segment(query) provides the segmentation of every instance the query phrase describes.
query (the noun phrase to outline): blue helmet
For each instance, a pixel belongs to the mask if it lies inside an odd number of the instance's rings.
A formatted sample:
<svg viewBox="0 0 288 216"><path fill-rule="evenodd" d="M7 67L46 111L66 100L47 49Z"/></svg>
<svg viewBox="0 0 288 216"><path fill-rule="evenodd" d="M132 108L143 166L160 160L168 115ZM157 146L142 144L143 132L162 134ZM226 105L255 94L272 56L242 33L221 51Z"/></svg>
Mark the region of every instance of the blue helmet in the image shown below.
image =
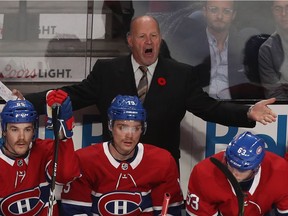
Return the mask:
<svg viewBox="0 0 288 216"><path fill-rule="evenodd" d="M141 102L137 96L127 96L117 95L113 100L109 108L108 109L108 117L110 121L119 120L132 120L145 122L146 120L146 112L144 108L143 107Z"/></svg>
<svg viewBox="0 0 288 216"><path fill-rule="evenodd" d="M38 121L38 116L36 111L35 111L34 107L29 101L25 100L9 100L3 108L1 114L1 126L3 131L7 130L6 129L7 123L29 123L31 122L36 124L37 119Z"/></svg>
<svg viewBox="0 0 288 216"><path fill-rule="evenodd" d="M228 164L233 167L241 171L252 170L254 170L258 168L264 157L265 153L265 141L249 132L245 132L241 134L233 138L233 139L229 144L226 149L226 159Z"/></svg>

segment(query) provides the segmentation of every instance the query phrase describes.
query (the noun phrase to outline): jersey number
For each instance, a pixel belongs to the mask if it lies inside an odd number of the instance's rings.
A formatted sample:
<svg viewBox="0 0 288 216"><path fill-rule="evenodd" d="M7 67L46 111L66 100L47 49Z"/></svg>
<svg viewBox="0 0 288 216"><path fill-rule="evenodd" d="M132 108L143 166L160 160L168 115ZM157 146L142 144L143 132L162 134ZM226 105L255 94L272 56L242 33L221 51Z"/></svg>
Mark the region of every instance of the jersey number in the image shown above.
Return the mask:
<svg viewBox="0 0 288 216"><path fill-rule="evenodd" d="M190 205L194 210L198 210L199 208L199 197L197 195L193 194L188 194L187 197L186 201L188 205Z"/></svg>
<svg viewBox="0 0 288 216"><path fill-rule="evenodd" d="M70 191L71 187L71 183L70 182L68 183L64 186L63 187L63 191L64 193L68 193Z"/></svg>

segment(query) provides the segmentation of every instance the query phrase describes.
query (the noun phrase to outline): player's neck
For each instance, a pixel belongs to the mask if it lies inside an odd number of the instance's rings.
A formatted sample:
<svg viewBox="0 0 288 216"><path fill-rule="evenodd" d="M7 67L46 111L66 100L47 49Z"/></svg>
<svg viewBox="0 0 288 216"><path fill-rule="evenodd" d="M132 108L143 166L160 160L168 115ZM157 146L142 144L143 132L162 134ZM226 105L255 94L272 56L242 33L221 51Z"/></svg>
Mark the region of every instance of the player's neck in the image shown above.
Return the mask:
<svg viewBox="0 0 288 216"><path fill-rule="evenodd" d="M131 152L125 153L121 153L117 148L115 145L116 144L111 143L114 141L108 143L108 145L109 151L115 160L116 159L118 161L126 161L133 157L135 152L135 148L130 151Z"/></svg>
<svg viewBox="0 0 288 216"><path fill-rule="evenodd" d="M29 152L28 150L24 155L20 155L16 153L15 153L10 150L4 145L3 144L2 150L3 154L10 158L14 160L18 158L23 158L28 157L26 156L30 153Z"/></svg>

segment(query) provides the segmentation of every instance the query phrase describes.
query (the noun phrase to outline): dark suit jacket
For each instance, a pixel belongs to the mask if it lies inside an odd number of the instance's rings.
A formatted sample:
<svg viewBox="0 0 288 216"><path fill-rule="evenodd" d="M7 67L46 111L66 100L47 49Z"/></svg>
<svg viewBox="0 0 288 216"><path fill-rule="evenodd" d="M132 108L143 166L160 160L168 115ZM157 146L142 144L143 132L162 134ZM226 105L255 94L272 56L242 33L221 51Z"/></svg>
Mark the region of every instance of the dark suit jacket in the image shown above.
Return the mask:
<svg viewBox="0 0 288 216"><path fill-rule="evenodd" d="M215 122L226 125L249 127L255 126L255 122L249 122L247 118L248 107L239 105L221 102L215 100L209 97L201 88L191 66L177 62L175 60L159 57L159 58L149 90L144 103L147 113L147 130L141 141L145 143L150 143L169 150L177 160L180 156L179 146L180 136L180 123L187 109L191 112L205 120ZM130 56L126 56L113 59L99 60L94 65L93 70L86 79L79 84L70 86L62 87L64 91L68 92L71 98L74 111L75 110L94 104L96 104L101 114L103 126L103 136L104 140L111 140L108 128L107 110L113 98L118 94L127 95L137 95L137 90ZM43 92L39 101L39 93L24 96L29 100L43 113L45 100L45 93ZM158 79L163 77L166 81L166 85L160 85Z"/></svg>

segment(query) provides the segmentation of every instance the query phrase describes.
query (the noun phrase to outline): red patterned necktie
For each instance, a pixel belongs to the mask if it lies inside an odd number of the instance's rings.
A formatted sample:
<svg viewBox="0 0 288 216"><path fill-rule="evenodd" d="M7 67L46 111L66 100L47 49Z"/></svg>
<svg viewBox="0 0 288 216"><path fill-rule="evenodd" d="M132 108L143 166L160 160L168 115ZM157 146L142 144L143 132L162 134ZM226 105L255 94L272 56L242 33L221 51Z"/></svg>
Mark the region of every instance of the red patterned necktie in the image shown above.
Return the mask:
<svg viewBox="0 0 288 216"><path fill-rule="evenodd" d="M139 82L138 87L138 96L142 103L143 103L148 90L148 81L147 74L148 68L145 66L139 66L139 68L142 72L143 74Z"/></svg>

